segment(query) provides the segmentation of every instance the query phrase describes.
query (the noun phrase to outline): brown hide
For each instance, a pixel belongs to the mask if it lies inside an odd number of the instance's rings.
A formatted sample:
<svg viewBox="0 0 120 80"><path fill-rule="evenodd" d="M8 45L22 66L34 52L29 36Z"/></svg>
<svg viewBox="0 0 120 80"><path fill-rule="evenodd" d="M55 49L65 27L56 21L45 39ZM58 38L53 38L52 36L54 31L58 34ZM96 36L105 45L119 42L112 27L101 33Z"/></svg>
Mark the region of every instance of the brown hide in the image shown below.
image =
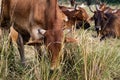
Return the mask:
<svg viewBox="0 0 120 80"><path fill-rule="evenodd" d="M83 22L84 24L84 22L89 24L88 21L89 16L88 15L86 11L84 10L86 9L84 9L80 7L79 7L76 9L68 7L63 6L59 6L62 11L68 18L68 22L66 22L65 26L66 24L66 28L73 28L71 27L75 25L75 21L77 25L78 24L78 25L82 23L80 23L78 22ZM90 26L91 25L87 26L90 27ZM80 25L80 27L81 27L81 26ZM84 25L84 27L85 27L85 26Z"/></svg>
<svg viewBox="0 0 120 80"><path fill-rule="evenodd" d="M89 16L88 15L86 11L84 10L86 9L84 9L80 7L79 7L76 9L68 7L63 6L59 6L60 8L67 17L68 15L69 20L71 18L75 18L79 20L87 20Z"/></svg>
<svg viewBox="0 0 120 80"><path fill-rule="evenodd" d="M18 37L18 33L12 26L10 29L9 38L11 38L13 42L17 42Z"/></svg>
<svg viewBox="0 0 120 80"><path fill-rule="evenodd" d="M107 19L109 19L110 18L110 20L106 23L106 25L103 31L101 31L101 33L102 35L106 35L106 36L108 35L108 36L113 36L113 37L120 37L120 22L119 21L120 21L120 17L116 16L115 14L111 14L107 16ZM109 13L108 13L109 14ZM112 16L112 17L111 16ZM111 18L110 17L111 17Z"/></svg>
<svg viewBox="0 0 120 80"><path fill-rule="evenodd" d="M33 42L35 41L39 41L44 36L45 45L48 49L48 51L52 54L51 65L51 69L53 69L57 68L58 64L59 55L61 51L63 40L63 33L64 21L66 17L61 11L58 6L57 1L58 0L9 0L10 2L6 4L9 5L10 5L8 10L9 14L8 14L10 18L10 22L11 22L14 28L18 33L18 38L19 38L17 42L18 42L18 45L23 46L23 42L25 44L31 38ZM20 50L22 49L19 49L21 57L21 60L24 55L23 51ZM2 17L5 17L7 15L2 15ZM24 62L24 60L21 61ZM8 0L4 0L6 1ZM4 19L3 21L5 21ZM44 32L41 32L42 31Z"/></svg>

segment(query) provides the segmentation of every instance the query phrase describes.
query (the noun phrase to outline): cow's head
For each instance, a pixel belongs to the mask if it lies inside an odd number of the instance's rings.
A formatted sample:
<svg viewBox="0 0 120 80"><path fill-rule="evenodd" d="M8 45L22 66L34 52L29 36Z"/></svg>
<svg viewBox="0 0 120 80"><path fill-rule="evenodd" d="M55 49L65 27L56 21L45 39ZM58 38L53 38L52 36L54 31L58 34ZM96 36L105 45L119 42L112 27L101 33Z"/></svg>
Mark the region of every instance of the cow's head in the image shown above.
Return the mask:
<svg viewBox="0 0 120 80"><path fill-rule="evenodd" d="M93 21L94 21L95 25L95 31L96 29L98 36L104 27L105 25L105 24L107 21L107 16L104 14L106 14L104 10L103 12L99 7L99 5L94 6L96 7L96 11L92 10L93 9L89 6L88 6L90 10L94 15L89 19Z"/></svg>
<svg viewBox="0 0 120 80"><path fill-rule="evenodd" d="M62 48L64 42L76 42L76 40L72 38L70 38L64 37L64 29L60 28L56 29L58 28L54 28L55 29L47 29L49 30L42 29L38 29L39 36L40 35L44 36L41 38L41 39L26 43L29 45L40 44L42 43L40 42L44 42L45 45L48 51L52 56L51 61L51 69L53 70L57 68L58 68L59 64L59 58ZM60 25L57 25L55 24L56 27L64 26L62 25L64 24Z"/></svg>
<svg viewBox="0 0 120 80"><path fill-rule="evenodd" d="M106 21L107 23L107 17L103 11L101 11L97 10L96 12L95 10L93 17L90 19L94 20L95 25L95 29L97 32L98 34L105 26Z"/></svg>
<svg viewBox="0 0 120 80"><path fill-rule="evenodd" d="M48 51L52 56L51 61L51 68L52 70L58 67L59 61L59 56L62 48L63 40L63 31L61 30L46 30L44 34L43 33L44 38L44 42ZM40 30L40 32L41 32L41 31Z"/></svg>
<svg viewBox="0 0 120 80"><path fill-rule="evenodd" d="M59 64L59 59L60 61L59 56L60 56L63 45L63 43L67 42L65 43L70 42L76 42L76 40L72 38L70 38L64 37L64 32L63 31L65 30L61 29L54 29L52 30L48 30L40 31L38 32L43 33L44 38L44 42L48 50L48 52L52 54L51 63L51 70L53 70L57 68L58 68Z"/></svg>

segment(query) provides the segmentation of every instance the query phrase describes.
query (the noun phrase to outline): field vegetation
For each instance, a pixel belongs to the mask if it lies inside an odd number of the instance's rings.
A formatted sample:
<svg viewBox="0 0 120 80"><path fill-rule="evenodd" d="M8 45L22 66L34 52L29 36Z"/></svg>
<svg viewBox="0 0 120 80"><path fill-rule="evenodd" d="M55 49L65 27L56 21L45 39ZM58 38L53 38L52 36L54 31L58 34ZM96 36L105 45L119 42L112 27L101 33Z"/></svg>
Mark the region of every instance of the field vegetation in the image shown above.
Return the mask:
<svg viewBox="0 0 120 80"><path fill-rule="evenodd" d="M43 55L41 60L38 59L36 49L35 51L34 47L25 45L25 49L26 65L25 67L22 66L20 62L20 59L17 47L15 43L14 44L13 46L10 46L8 38L4 35L5 36L0 39L2 40L0 43L0 80L120 80L120 39L112 39L112 38L104 40L105 41L100 41L99 38L95 38L92 36L97 34L96 33L94 30L93 24L91 21L91 28L90 28L87 30L80 29L75 31L75 32L69 34L66 36L71 36L75 38L77 38L78 42L76 43L67 43L63 44L64 48L63 47L63 52L60 65L59 70L54 70L52 73L50 70L50 59L49 59L47 54L45 54ZM87 7L85 9L87 10L88 14L92 15L92 14ZM42 48L44 49L44 45Z"/></svg>

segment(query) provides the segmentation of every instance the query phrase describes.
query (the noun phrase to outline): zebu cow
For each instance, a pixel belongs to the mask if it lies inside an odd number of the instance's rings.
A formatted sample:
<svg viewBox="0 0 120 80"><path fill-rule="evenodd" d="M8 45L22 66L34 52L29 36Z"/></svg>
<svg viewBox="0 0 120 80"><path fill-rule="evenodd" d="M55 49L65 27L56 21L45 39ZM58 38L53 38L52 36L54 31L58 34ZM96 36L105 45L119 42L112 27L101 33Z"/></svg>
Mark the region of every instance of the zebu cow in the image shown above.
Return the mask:
<svg viewBox="0 0 120 80"><path fill-rule="evenodd" d="M96 9L96 11L93 11L89 5L90 5L90 0L88 0L88 6L91 12L95 14L91 17L91 20L94 20L95 25L95 29L97 33L98 34L96 35L101 37L100 41L101 40L107 37L120 37L120 25L119 20L120 22L120 18L119 13L120 15L119 9L111 9L110 7L106 7L106 5L104 4L99 5L101 6L97 5L99 4L95 5Z"/></svg>
<svg viewBox="0 0 120 80"><path fill-rule="evenodd" d="M102 37L101 38L100 40L104 39L106 37L120 37L120 21L119 23L120 19L120 16L119 18L116 14L112 13L104 13L104 11L96 10L98 11L95 11L93 16L92 19L94 20L95 24L95 28L97 32L98 36Z"/></svg>
<svg viewBox="0 0 120 80"><path fill-rule="evenodd" d="M11 25L12 25L14 29L18 32L18 37L17 41L18 47L20 54L21 60L23 64L25 63L24 50L24 44L28 43L26 44L30 44L28 45L40 44L42 40L46 46L47 47L49 52L52 53L51 65L51 69L54 69L58 67L58 62L60 53L62 48L62 45L65 39L66 43L68 40L70 43L71 39L73 41L75 40L71 38L64 38L63 33L64 22L63 17L60 16L64 14L62 14L61 11L58 6L57 1L58 0L3 0L2 3L3 4L2 7L1 27L4 28L5 28L6 25L8 29ZM28 42L31 37L32 41L30 42ZM10 24L7 24L8 23Z"/></svg>
<svg viewBox="0 0 120 80"><path fill-rule="evenodd" d="M85 29L89 28L90 26L89 22L88 21L89 16L88 15L86 11L84 11L86 10L80 7L78 7L72 8L63 6L59 6L62 11L68 18L68 22L66 22L66 27L69 28L70 28L75 25L76 22L76 28L78 29L82 27ZM77 5L76 4L76 6L77 6Z"/></svg>

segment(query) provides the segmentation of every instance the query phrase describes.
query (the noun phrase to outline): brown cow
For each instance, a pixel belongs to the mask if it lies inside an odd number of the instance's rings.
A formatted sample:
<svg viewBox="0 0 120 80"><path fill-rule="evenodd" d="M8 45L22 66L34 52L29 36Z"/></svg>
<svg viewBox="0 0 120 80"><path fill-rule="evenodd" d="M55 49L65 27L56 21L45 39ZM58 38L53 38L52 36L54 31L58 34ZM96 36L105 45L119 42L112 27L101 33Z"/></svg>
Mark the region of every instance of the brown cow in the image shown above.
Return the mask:
<svg viewBox="0 0 120 80"><path fill-rule="evenodd" d="M76 9L72 8L63 6L59 6L60 8L63 12L68 18L68 22L66 22L66 27L69 28L70 28L75 25L76 22L76 28L78 29L84 25L84 29L86 29L90 27L90 25L88 21L88 19L89 17L87 13L83 8L79 7L75 8Z"/></svg>
<svg viewBox="0 0 120 80"><path fill-rule="evenodd" d="M120 37L120 21L119 23L120 19L120 16L119 18L116 14L112 13L104 13L104 11L96 10L98 11L95 11L93 16L92 19L94 20L95 24L95 28L97 32L97 34L102 38L100 40L104 39L106 37Z"/></svg>
<svg viewBox="0 0 120 80"><path fill-rule="evenodd" d="M58 6L57 1L58 0L24 0L3 0L3 2L5 1L6 6L7 5L6 9L2 9L2 18L1 23L4 23L0 25L4 28L4 24L9 21L9 23L11 23L16 31L18 32L18 39L17 41L18 47L20 54L22 63L25 63L24 52L24 48L23 44L39 44L42 39L44 42L44 43L48 49L48 52L52 53L51 65L51 69L54 69L58 67L59 56L62 48L62 43L63 45L64 39L65 39L65 41L71 41L67 39L71 39L73 41L75 40L71 38L65 38L64 38L63 34L64 21L62 17L60 16L64 14L61 13L61 11ZM32 42L28 42L28 41L30 38L31 36ZM1 7L4 8L4 7L5 6ZM4 13L7 12L7 14Z"/></svg>

